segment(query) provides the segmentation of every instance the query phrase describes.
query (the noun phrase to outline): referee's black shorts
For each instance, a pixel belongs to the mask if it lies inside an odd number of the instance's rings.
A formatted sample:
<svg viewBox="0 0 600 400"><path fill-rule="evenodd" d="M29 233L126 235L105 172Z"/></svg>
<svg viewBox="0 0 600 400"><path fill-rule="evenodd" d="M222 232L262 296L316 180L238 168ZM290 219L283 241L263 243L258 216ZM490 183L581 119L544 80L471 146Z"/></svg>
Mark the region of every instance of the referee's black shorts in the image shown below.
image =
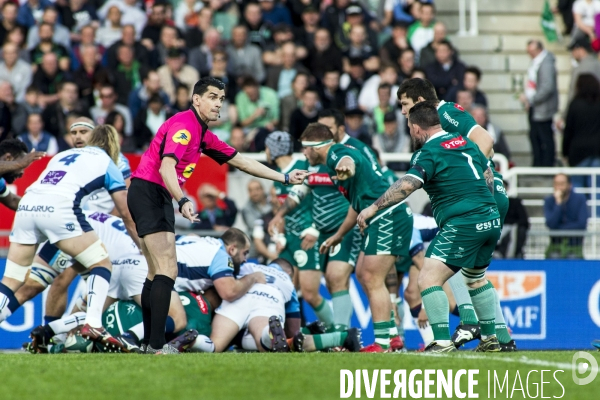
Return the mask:
<svg viewBox="0 0 600 400"><path fill-rule="evenodd" d="M131 182L128 192L127 202L130 213L136 225L137 232L139 237L158 232L170 232L174 233L175 216L171 196L167 189L158 184L141 179L134 178Z"/></svg>

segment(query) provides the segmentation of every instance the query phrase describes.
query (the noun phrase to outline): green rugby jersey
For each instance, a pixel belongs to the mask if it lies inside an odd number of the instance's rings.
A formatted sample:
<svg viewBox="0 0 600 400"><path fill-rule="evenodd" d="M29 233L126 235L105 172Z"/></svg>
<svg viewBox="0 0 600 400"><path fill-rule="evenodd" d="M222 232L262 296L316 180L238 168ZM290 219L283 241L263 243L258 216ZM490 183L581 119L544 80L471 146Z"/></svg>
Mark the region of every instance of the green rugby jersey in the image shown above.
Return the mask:
<svg viewBox="0 0 600 400"><path fill-rule="evenodd" d="M493 214L496 210L496 202L485 181L484 172L487 168L488 161L478 148L476 144L457 134L442 131L434 135L424 144L422 148L414 153L411 160L411 166L407 174L415 177L424 183L423 187L430 197L435 220L440 228L451 218L464 216L484 214Z"/></svg>
<svg viewBox="0 0 600 400"><path fill-rule="evenodd" d="M341 193L331 179L328 172L330 170L324 165L313 166L309 167L310 176L306 179L302 185L295 185L289 194L295 196L296 200L301 204L308 195L312 194L312 218L316 229L323 233L328 233L337 231L347 215L349 204L348 200Z"/></svg>
<svg viewBox="0 0 600 400"><path fill-rule="evenodd" d="M387 166L382 166L381 169L382 175L384 179L390 186L399 179L395 174L394 171L390 170Z"/></svg>
<svg viewBox="0 0 600 400"><path fill-rule="evenodd" d="M302 231L312 225L312 216L311 212L312 204L312 195L310 195L295 208L285 216L285 226L286 234L291 234L296 236L300 235ZM283 173L288 173L295 169L308 170L309 165L307 160L297 158L293 158L289 165L285 169L281 170L277 167L277 171ZM285 186L282 182L274 182L274 185L279 202L283 204L294 185Z"/></svg>
<svg viewBox="0 0 600 400"><path fill-rule="evenodd" d="M377 166L374 169L381 171L381 165L377 162L377 157L372 148L363 142L347 134L346 134L339 144L349 145L355 148L360 151L363 156L366 157L373 166Z"/></svg>
<svg viewBox="0 0 600 400"><path fill-rule="evenodd" d="M363 156L361 151L355 148L341 144L335 144L329 149L326 161L330 176L336 176L335 166L345 157L351 158L355 164L355 175L347 180L337 181L337 186L342 193L349 201L354 210L359 213L378 199L389 187L381 172L374 169L372 164L367 158Z"/></svg>

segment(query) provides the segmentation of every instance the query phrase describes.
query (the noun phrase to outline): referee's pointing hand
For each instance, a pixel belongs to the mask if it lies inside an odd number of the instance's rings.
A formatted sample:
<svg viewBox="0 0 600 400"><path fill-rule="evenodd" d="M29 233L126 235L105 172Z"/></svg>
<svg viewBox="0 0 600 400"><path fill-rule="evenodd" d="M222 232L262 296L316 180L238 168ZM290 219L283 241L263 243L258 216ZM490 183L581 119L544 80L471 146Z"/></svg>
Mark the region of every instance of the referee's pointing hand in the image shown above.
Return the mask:
<svg viewBox="0 0 600 400"><path fill-rule="evenodd" d="M303 181L308 177L309 173L308 171L304 170L292 170L289 174L289 183L293 185L297 185L302 184Z"/></svg>
<svg viewBox="0 0 600 400"><path fill-rule="evenodd" d="M184 203L181 208L181 212L184 217L189 220L193 223L196 222L200 222L200 219L197 218L198 214L194 214L193 204L189 201L185 203Z"/></svg>

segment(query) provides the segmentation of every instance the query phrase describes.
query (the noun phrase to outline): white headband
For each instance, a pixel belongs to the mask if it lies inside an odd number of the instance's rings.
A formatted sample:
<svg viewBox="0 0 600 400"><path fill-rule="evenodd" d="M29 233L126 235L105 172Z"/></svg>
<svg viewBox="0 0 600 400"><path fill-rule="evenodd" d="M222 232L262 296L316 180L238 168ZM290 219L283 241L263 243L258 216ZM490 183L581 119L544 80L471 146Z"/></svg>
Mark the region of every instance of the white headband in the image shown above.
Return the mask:
<svg viewBox="0 0 600 400"><path fill-rule="evenodd" d="M312 147L319 148L327 145L333 142L332 138L328 140L322 141L321 142L311 141L302 141L301 143L303 147Z"/></svg>
<svg viewBox="0 0 600 400"><path fill-rule="evenodd" d="M94 130L95 128L92 124L85 122L74 122L70 127L70 131L74 130L74 129L79 127L83 127L87 128L91 130Z"/></svg>

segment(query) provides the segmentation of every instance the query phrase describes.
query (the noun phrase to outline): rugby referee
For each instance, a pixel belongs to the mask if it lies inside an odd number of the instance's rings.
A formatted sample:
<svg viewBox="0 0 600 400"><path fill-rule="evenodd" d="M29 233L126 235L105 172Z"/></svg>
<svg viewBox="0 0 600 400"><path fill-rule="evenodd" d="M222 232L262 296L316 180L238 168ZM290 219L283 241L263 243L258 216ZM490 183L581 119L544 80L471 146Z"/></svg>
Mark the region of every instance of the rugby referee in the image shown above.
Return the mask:
<svg viewBox="0 0 600 400"><path fill-rule="evenodd" d="M166 344L165 329L171 294L178 271L175 246L173 198L177 201L181 214L192 222L198 221L197 216L189 199L184 196L181 187L192 174L202 152L220 164L227 163L251 175L289 184L301 184L309 173L303 170L294 170L287 174L276 172L256 161L239 154L231 147L217 138L208 128L208 122L217 120L225 97L225 83L209 76L199 80L194 86L191 108L172 117L162 124L146 152L142 156L139 166L132 175L132 181L128 193L128 206L140 238L142 251L148 263L148 274L141 296L145 337L142 348L147 353L177 353L177 350Z"/></svg>

